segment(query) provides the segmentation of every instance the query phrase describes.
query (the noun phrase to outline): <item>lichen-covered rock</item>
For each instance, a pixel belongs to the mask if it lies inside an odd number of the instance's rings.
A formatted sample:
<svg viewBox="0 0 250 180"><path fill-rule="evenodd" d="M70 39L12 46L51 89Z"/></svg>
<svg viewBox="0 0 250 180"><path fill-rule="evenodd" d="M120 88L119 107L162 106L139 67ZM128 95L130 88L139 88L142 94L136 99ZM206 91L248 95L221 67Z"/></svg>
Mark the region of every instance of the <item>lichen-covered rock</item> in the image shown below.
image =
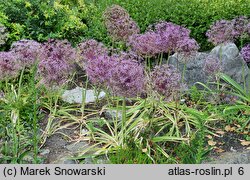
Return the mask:
<svg viewBox="0 0 250 180"><path fill-rule="evenodd" d="M213 56L219 59L221 64L221 72L228 75L237 82L241 84L245 81L249 90L250 87L250 71L246 63L242 58L239 53L239 51L236 45L232 43L228 43L221 45L217 46L209 53L198 52L196 55L191 56L183 60L183 57L177 54L170 56L169 63L177 67L180 72L183 72L184 66L186 63L186 68L184 76L184 81L189 87L193 86L197 82L205 83L212 80L209 75L204 72L204 67L207 57Z"/></svg>
<svg viewBox="0 0 250 180"><path fill-rule="evenodd" d="M227 152L222 154L218 157L214 157L209 160L204 161L203 164L250 164L250 150L245 150L247 151L239 152Z"/></svg>

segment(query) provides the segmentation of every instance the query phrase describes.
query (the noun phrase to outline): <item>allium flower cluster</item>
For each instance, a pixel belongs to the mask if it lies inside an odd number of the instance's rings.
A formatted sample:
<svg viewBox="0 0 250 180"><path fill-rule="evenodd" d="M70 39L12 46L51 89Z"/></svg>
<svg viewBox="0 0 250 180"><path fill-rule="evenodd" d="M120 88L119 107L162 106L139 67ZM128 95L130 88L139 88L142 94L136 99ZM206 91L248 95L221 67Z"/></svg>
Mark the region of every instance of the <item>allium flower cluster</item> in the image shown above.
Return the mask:
<svg viewBox="0 0 250 180"><path fill-rule="evenodd" d="M111 74L108 87L110 88L115 95L126 97L135 97L143 92L145 83L144 69L143 68L137 61L127 60L122 60L118 61L115 65L114 64L110 70Z"/></svg>
<svg viewBox="0 0 250 180"><path fill-rule="evenodd" d="M182 44L179 42L182 41L182 42L189 39L190 34L190 30L187 29L181 26L174 24L170 22L161 22L157 24L156 23L155 28L156 32L161 35L162 41L162 50L163 52L176 51L177 48L178 50L178 44Z"/></svg>
<svg viewBox="0 0 250 180"><path fill-rule="evenodd" d="M238 38L242 36L247 34L250 35L249 30L249 25L250 21L247 17L243 16L240 16L230 21L228 20L224 20L216 21L212 26L211 24L210 30L208 30L206 34L209 39L207 40L213 43L215 45L221 44L222 43L233 42Z"/></svg>
<svg viewBox="0 0 250 180"><path fill-rule="evenodd" d="M243 35L249 33L247 32L248 30L248 25L250 22L250 20L245 16L241 16L239 17L238 17L234 19L231 21L234 27L234 29L233 34L235 38L238 38Z"/></svg>
<svg viewBox="0 0 250 180"><path fill-rule="evenodd" d="M140 56L147 57L153 56L161 52L161 36L158 34L152 31L149 31L144 34L136 34L131 36L128 43L136 53L140 55Z"/></svg>
<svg viewBox="0 0 250 180"><path fill-rule="evenodd" d="M35 62L40 60L41 52L42 54L41 48L42 48L41 44L33 40L21 40L12 44L11 49L11 50L17 57L17 59L20 63L22 67L31 67Z"/></svg>
<svg viewBox="0 0 250 180"><path fill-rule="evenodd" d="M152 88L157 92L162 95L167 99L171 99L177 92L179 92L182 86L181 81L181 75L173 66L169 65L163 65L161 66L156 66L150 75L150 81L152 84Z"/></svg>
<svg viewBox="0 0 250 180"><path fill-rule="evenodd" d="M79 58L79 63L81 67L84 67L84 64L97 58L101 55L108 55L108 50L102 43L95 41L97 40L91 39L83 42L78 45L78 49L80 57Z"/></svg>
<svg viewBox="0 0 250 180"><path fill-rule="evenodd" d="M196 52L199 48L198 44L194 39L190 38L190 30L187 29L181 26L174 24L170 22L161 22L157 24L154 24L156 25L149 27L150 31L148 31L144 34L139 34L131 36L128 45L130 45L134 51L143 56L153 56L160 53L178 52L183 54L188 55L193 52Z"/></svg>
<svg viewBox="0 0 250 180"><path fill-rule="evenodd" d="M176 52L178 52L182 53L186 55L192 54L193 52L197 52L199 48L199 46L197 42L193 39L188 38L184 38L184 39L177 42Z"/></svg>
<svg viewBox="0 0 250 180"><path fill-rule="evenodd" d="M203 69L205 73L209 75L210 76L214 76L214 75L222 70L222 68L219 58L215 56L211 55L210 55L206 58L205 63Z"/></svg>
<svg viewBox="0 0 250 180"><path fill-rule="evenodd" d="M103 15L104 17L105 24L108 32L114 40L122 41L126 42L131 35L136 34L140 32L140 30L137 24L132 19L129 15L127 11L120 6L118 5L114 5L108 8L107 8Z"/></svg>
<svg viewBox="0 0 250 180"><path fill-rule="evenodd" d="M91 61L88 61L85 68L86 70L86 72L91 82L96 85L101 87L106 86L107 86L111 76L111 68L117 63L116 58L113 58L107 55L98 55L95 60Z"/></svg>
<svg viewBox="0 0 250 180"><path fill-rule="evenodd" d="M242 48L240 53L242 57L245 61L245 62L250 63L250 44L248 44Z"/></svg>
<svg viewBox="0 0 250 180"><path fill-rule="evenodd" d="M39 75L41 79L41 83L49 87L58 86L60 86L67 82L68 78L73 74L74 68L74 64L73 64L76 58L76 53L75 49L71 46L69 42L65 40L62 41L58 40L49 40L48 42L44 44L42 49L43 53L41 56L41 59L38 66L38 75Z"/></svg>
<svg viewBox="0 0 250 180"><path fill-rule="evenodd" d="M18 76L19 72L21 69L21 68L18 62L17 64L16 58L12 52L0 52L0 80L12 78L16 78L14 77Z"/></svg>
<svg viewBox="0 0 250 180"><path fill-rule="evenodd" d="M233 42L235 38L234 35L234 27L231 21L223 20L219 20L221 21L217 21L209 28L211 29L207 31L206 36L209 38L208 41L214 43L212 44L216 45L227 42Z"/></svg>
<svg viewBox="0 0 250 180"><path fill-rule="evenodd" d="M8 34L6 28L2 25L0 23L0 45L1 47L4 43L5 45L6 39L7 41Z"/></svg>
<svg viewBox="0 0 250 180"><path fill-rule="evenodd" d="M112 55L114 56L118 56L116 57L124 60L138 61L136 62L142 63L144 61L143 57L139 56L136 52L132 51L124 52L123 51L118 54L116 55Z"/></svg>

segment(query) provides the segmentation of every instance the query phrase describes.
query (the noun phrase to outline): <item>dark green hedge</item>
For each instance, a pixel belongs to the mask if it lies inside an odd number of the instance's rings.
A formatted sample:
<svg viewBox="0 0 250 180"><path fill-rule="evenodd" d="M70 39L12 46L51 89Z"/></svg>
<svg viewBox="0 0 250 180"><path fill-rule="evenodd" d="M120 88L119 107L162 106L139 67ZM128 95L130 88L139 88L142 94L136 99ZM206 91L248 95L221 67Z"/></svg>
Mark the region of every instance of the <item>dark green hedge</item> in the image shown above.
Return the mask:
<svg viewBox="0 0 250 180"><path fill-rule="evenodd" d="M250 0L0 0L0 22L6 26L10 32L8 46L14 41L24 38L27 38L42 41L52 38L67 39L75 45L85 38L94 38L107 44L110 44L111 40L108 36L102 20L102 13L107 7L113 4L118 4L127 9L131 16L139 25L143 33L149 25L161 20L168 21L187 27L192 31L191 36L197 40L201 46L201 50L208 50L213 46L207 40L205 33L214 21L222 19L232 19L237 16L243 15L250 16Z"/></svg>

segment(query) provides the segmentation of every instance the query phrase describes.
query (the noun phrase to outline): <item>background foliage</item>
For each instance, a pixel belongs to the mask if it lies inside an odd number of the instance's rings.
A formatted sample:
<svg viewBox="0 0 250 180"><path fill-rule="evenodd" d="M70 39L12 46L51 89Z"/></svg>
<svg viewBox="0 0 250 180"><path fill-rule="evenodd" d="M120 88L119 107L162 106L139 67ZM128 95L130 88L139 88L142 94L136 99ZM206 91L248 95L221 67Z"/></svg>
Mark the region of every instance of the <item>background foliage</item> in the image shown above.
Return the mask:
<svg viewBox="0 0 250 180"><path fill-rule="evenodd" d="M43 41L49 38L57 38L62 39L66 38L74 44L79 43L82 39L90 37L109 44L111 43L103 23L102 16L103 11L109 6L113 4L118 4L125 8L130 14L133 19L139 24L142 32L146 30L149 25L161 20L168 21L181 25L183 25L191 30L191 36L197 40L201 46L201 50L206 50L210 49L212 45L208 42L205 33L214 21L222 19L233 19L234 17L242 15L249 16L250 12L250 0L181 0L177 1L173 0L7 0L0 0L0 22L6 26L10 32L8 44L10 44L14 41L24 38L34 39L39 41Z"/></svg>
<svg viewBox="0 0 250 180"><path fill-rule="evenodd" d="M118 4L125 8L129 12L131 16L139 25L143 33L149 25L156 22L161 20L168 21L181 25L183 25L191 30L191 36L199 42L201 46L201 50L208 50L211 48L211 44L207 42L207 38L205 35L205 33L209 28L212 23L217 20L226 19L232 19L235 17L242 15L249 16L250 14L250 0L182 0L174 1L176 0L110 0L94 0L95 4L97 8L96 12L92 15L92 24L89 24L89 28L93 31L89 31L94 34L97 39L101 39L105 38L106 34L102 33L104 32L103 28L100 24L101 19L103 10L108 6L114 4ZM97 31L98 29L98 33L93 33Z"/></svg>
<svg viewBox="0 0 250 180"><path fill-rule="evenodd" d="M69 39L73 43L80 42L82 37L84 37L87 30L86 21L87 8L84 1L73 1L63 0L65 1L57 0L0 0L0 22L6 26L10 32L8 43L9 46L13 42L24 38L37 40L40 41L44 41L50 38L65 39Z"/></svg>

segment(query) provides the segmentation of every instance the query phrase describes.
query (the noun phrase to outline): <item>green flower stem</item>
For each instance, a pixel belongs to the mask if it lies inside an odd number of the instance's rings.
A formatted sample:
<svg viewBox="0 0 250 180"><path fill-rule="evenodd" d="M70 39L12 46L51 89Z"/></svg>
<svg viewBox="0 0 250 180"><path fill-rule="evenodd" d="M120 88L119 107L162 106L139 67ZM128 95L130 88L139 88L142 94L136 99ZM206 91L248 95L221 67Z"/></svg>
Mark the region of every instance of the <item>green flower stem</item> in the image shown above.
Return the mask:
<svg viewBox="0 0 250 180"><path fill-rule="evenodd" d="M33 69L31 83L32 90L34 94L33 95L34 106L33 107L33 129L34 133L33 138L33 143L34 159L34 163L38 164L38 156L37 158L38 152L38 140L37 138L38 134L38 130L37 126L38 122L37 117L38 106L37 102L38 96L37 88L35 86L35 77L37 70L37 62Z"/></svg>
<svg viewBox="0 0 250 180"><path fill-rule="evenodd" d="M243 87L246 92L246 83L245 74L244 63L242 60L242 75Z"/></svg>
<svg viewBox="0 0 250 180"><path fill-rule="evenodd" d="M167 65L169 64L170 55L170 51L168 51L168 52Z"/></svg>
<svg viewBox="0 0 250 180"><path fill-rule="evenodd" d="M125 129L126 115L126 102L125 97L123 97L122 104L122 146L124 146L125 140L127 138L123 137L125 136Z"/></svg>
<svg viewBox="0 0 250 180"><path fill-rule="evenodd" d="M163 57L163 52L160 54L160 58L159 65L162 65Z"/></svg>
<svg viewBox="0 0 250 180"><path fill-rule="evenodd" d="M220 45L219 53L220 67L222 67L222 48ZM218 92L220 89L220 79L217 75L216 77L217 87Z"/></svg>

